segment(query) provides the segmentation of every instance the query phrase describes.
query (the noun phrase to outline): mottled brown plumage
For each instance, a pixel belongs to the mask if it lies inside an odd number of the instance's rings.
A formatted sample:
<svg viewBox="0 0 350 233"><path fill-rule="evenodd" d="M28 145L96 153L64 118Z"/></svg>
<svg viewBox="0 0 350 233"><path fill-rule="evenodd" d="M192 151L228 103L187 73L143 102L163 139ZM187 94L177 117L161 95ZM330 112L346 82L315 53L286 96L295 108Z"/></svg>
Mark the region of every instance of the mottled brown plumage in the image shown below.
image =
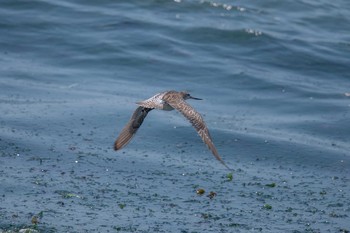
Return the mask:
<svg viewBox="0 0 350 233"><path fill-rule="evenodd" d="M165 92L159 93L152 97L146 100L136 103L140 105L135 111L130 120L124 128L115 142L114 149L118 150L128 144L137 131L140 126L150 110L154 109L158 109L165 110L169 111L175 109L182 113L190 122L196 130L204 142L212 152L216 159L220 161L225 167L231 170L224 162L221 158L215 147L213 143L208 129L201 115L192 107L184 100L189 99L198 99L191 96L185 92L167 91Z"/></svg>

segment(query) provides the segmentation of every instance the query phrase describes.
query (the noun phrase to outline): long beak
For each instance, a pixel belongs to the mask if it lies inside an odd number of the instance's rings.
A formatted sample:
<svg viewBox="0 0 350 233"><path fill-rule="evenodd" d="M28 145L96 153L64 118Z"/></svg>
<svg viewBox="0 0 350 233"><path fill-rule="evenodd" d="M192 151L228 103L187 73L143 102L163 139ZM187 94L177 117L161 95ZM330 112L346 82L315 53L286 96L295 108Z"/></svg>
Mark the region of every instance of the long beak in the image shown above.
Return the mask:
<svg viewBox="0 0 350 233"><path fill-rule="evenodd" d="M201 100L203 99L197 98L191 96L188 98L197 100Z"/></svg>

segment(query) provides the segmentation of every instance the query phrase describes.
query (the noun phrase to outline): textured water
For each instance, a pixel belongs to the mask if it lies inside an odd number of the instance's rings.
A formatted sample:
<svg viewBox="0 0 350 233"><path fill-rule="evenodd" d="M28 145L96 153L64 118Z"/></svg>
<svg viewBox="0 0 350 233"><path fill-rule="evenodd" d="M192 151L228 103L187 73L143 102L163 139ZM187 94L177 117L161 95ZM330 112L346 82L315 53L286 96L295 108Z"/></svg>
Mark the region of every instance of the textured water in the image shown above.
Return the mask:
<svg viewBox="0 0 350 233"><path fill-rule="evenodd" d="M297 1L183 1L110 1L18 1L2 0L0 7L0 231L35 227L41 232L350 232L350 153L350 74L350 4L346 0L326 1L301 0ZM136 107L135 102L149 97L158 92L171 89L186 90L203 101L188 101L203 115L219 152L227 164L235 170L231 181L226 170L208 151L188 122L177 112L152 111L129 146L117 153L112 150L113 141ZM40 218L37 227L30 221L35 214ZM201 197L195 193L200 187L207 191ZM211 200L207 195L212 191L218 194Z"/></svg>

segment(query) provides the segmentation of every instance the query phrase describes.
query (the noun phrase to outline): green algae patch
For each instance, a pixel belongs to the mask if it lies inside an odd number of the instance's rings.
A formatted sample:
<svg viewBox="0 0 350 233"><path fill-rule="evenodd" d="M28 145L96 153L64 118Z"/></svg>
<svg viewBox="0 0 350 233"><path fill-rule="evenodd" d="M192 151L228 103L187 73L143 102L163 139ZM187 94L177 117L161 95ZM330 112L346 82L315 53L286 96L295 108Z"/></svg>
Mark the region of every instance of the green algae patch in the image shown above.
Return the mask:
<svg viewBox="0 0 350 233"><path fill-rule="evenodd" d="M270 210L272 209L272 206L269 204L264 204L263 209Z"/></svg>
<svg viewBox="0 0 350 233"><path fill-rule="evenodd" d="M58 190L54 192L58 194L63 198L66 199L75 198L84 199L83 197L77 194L67 191L62 190Z"/></svg>
<svg viewBox="0 0 350 233"><path fill-rule="evenodd" d="M124 209L126 206L127 205L123 203L119 203L118 206L120 209Z"/></svg>
<svg viewBox="0 0 350 233"><path fill-rule="evenodd" d="M233 173L229 173L226 175L227 181L232 181L233 179Z"/></svg>
<svg viewBox="0 0 350 233"><path fill-rule="evenodd" d="M271 184L267 184L264 186L272 188L276 187L276 183L269 183Z"/></svg>

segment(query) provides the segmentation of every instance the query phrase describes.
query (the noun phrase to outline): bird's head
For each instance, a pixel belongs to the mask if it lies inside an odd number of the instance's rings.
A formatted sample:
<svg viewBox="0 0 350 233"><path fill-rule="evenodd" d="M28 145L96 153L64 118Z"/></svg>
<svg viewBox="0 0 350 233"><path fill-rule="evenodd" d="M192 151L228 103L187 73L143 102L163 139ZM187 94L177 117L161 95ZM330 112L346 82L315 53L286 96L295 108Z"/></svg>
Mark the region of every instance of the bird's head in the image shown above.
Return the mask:
<svg viewBox="0 0 350 233"><path fill-rule="evenodd" d="M190 99L201 100L203 99L193 97L187 92L180 92L182 95L184 100L185 99L186 101L186 99Z"/></svg>

